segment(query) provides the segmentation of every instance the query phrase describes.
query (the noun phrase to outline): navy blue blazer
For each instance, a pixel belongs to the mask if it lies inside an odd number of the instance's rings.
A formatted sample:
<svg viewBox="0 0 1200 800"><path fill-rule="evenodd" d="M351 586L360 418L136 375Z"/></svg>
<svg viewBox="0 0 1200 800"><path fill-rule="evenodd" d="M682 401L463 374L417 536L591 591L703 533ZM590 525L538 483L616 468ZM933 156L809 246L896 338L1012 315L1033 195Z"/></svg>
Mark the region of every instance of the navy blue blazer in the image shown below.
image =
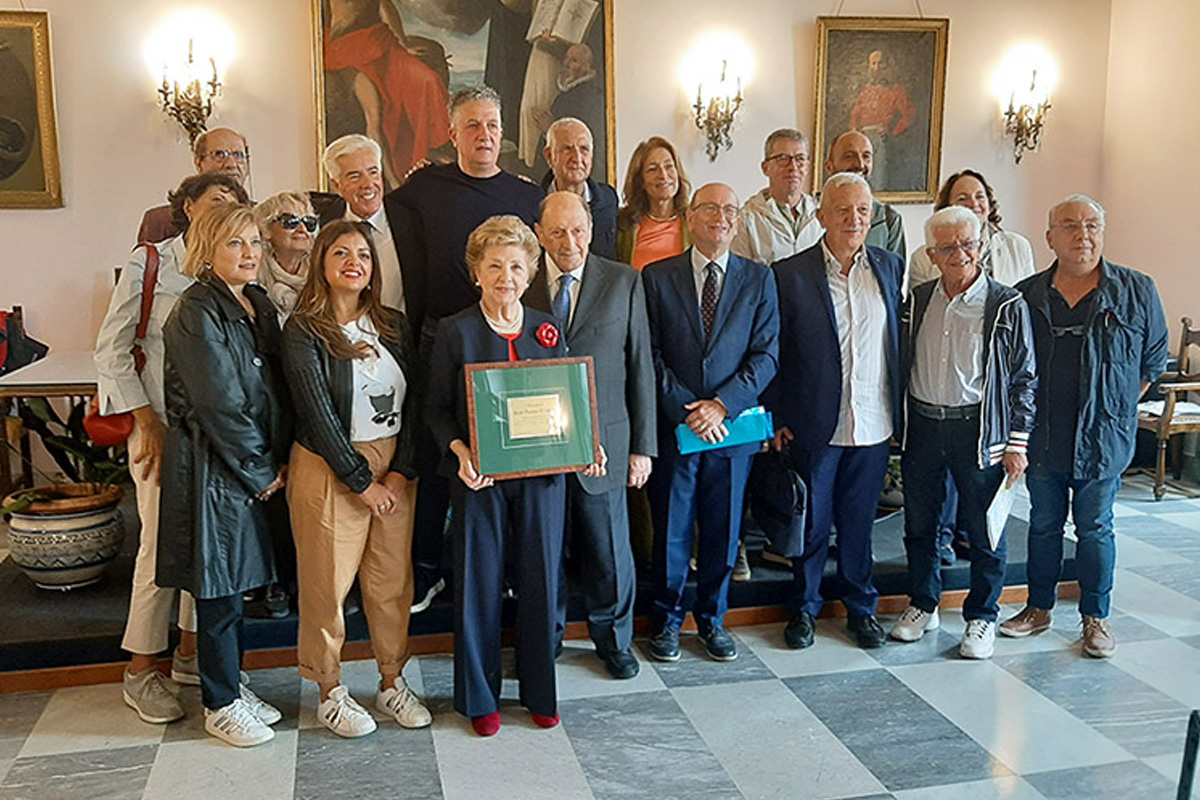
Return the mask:
<svg viewBox="0 0 1200 800"><path fill-rule="evenodd" d="M678 451L674 430L690 412L683 407L694 400L719 398L732 418L754 405L775 376L778 364L779 316L776 289L771 271L761 264L730 254L711 336L706 343L689 248L681 255L648 265L642 274L646 296L658 392L660 456ZM723 456L747 455L759 450L759 444L749 444L712 451Z"/></svg>
<svg viewBox="0 0 1200 800"><path fill-rule="evenodd" d="M776 427L787 426L794 433L796 445L811 452L828 445L836 428L841 401L842 367L836 324L822 247L819 243L772 266L779 294L781 327L779 370L780 379L767 391L766 404L773 414ZM894 253L867 245L868 261L882 291L887 315L887 343L886 358L895 430L901 431L899 329L900 288L904 270L904 261Z"/></svg>
<svg viewBox="0 0 1200 800"><path fill-rule="evenodd" d="M473 304L461 312L444 318L439 322L429 367L425 419L441 455L439 474L448 477L456 476L458 469L458 459L448 447L455 438L470 443L463 364L508 361L508 341L494 332L485 319L479 304ZM555 358L566 356L565 339L560 330L558 340L553 347L545 347L537 340L536 333L540 326L547 323L559 330L557 320L551 315L526 307L523 333L513 344L519 360Z"/></svg>

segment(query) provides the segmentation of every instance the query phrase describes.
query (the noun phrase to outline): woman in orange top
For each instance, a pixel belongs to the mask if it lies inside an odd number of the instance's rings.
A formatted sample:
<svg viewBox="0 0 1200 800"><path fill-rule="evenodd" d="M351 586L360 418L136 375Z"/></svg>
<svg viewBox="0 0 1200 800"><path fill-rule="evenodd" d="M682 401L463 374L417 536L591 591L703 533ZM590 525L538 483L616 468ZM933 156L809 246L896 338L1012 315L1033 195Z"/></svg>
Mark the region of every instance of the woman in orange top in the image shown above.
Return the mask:
<svg viewBox="0 0 1200 800"><path fill-rule="evenodd" d="M653 136L638 145L633 154L627 171L623 194L624 206L618 211L617 228L616 259L630 264L639 271L647 264L683 253L691 243L691 237L683 218L691 193L691 186L680 162L676 148L665 137Z"/></svg>

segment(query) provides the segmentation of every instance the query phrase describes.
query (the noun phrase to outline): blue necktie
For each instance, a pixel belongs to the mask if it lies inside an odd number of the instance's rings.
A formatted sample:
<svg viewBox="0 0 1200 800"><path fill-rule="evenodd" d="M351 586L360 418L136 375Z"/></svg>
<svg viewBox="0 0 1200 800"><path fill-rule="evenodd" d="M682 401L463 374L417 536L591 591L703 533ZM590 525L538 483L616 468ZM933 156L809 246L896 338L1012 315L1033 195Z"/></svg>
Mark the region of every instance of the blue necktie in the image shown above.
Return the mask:
<svg viewBox="0 0 1200 800"><path fill-rule="evenodd" d="M559 286L552 302L552 312L559 320L564 330L569 326L570 308L570 286L576 279L571 273L562 273L559 278Z"/></svg>

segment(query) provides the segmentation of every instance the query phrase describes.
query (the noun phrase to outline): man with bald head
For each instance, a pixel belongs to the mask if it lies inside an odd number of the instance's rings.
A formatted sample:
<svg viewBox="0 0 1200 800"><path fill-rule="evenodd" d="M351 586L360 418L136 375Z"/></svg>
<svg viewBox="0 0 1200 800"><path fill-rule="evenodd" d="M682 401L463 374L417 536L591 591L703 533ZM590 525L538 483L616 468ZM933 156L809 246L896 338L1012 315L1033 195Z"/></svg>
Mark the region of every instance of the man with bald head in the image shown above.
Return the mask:
<svg viewBox="0 0 1200 800"><path fill-rule="evenodd" d="M1068 506L1075 526L1083 653L1094 658L1111 657L1117 646L1108 621L1114 577L1115 552L1112 508L1122 475L1134 455L1139 398L1166 367L1168 336L1162 306L1152 277L1108 261L1103 256L1106 215L1100 204L1088 196L1074 193L1050 209L1046 241L1057 258L1049 268L1017 284L1031 310L1039 382L1036 400L1036 418L1028 449L1029 467L1026 478L1030 501L1027 606L1000 626L1000 633L1019 638L1049 629L1063 562L1063 538Z"/></svg>
<svg viewBox="0 0 1200 800"><path fill-rule="evenodd" d="M824 169L828 177L844 171L861 175L867 181L872 171L874 155L871 142L866 135L857 131L848 131L836 137L830 146ZM898 213L889 205L873 200L872 205L869 230L865 244L887 250L903 259L908 258L902 219Z"/></svg>
<svg viewBox="0 0 1200 800"><path fill-rule="evenodd" d="M900 426L899 302L904 263L900 256L867 244L873 201L869 185L860 173L848 172L836 174L824 183L817 215L826 233L815 246L773 265L779 291L781 324L779 374L786 377L786 387L776 381L766 396L777 430L773 448L784 449L809 490L808 528L801 557L793 559L794 595L790 604L791 618L783 634L790 649L810 647L814 641L814 621L824 603L821 591L832 526L837 525L839 596L849 613L848 626L860 648L880 647L887 636L874 617L879 595L873 584L871 541L874 513L888 464L890 439Z"/></svg>
<svg viewBox="0 0 1200 800"><path fill-rule="evenodd" d="M737 553L746 483L757 443L718 447L728 434L728 422L756 404L776 372L778 351L779 315L775 283L768 268L730 253L730 246L739 226L739 199L730 187L714 182L696 190L685 216L694 243L683 254L650 264L643 272L658 390L659 459L648 486L655 531L655 633L649 645L653 658L672 662L679 658L679 633L686 611L682 605L694 535L698 532L696 595L692 612L709 657L723 662L737 657L736 643L723 627L729 583ZM679 452L675 429L682 424L715 448L685 455Z"/></svg>
<svg viewBox="0 0 1200 800"><path fill-rule="evenodd" d="M221 172L229 175L243 185L248 175L249 163L249 148L245 137L230 128L222 127L203 132L198 136L193 144L193 161L196 173ZM170 222L171 213L169 204L149 208L144 214L138 232L138 241L156 243L178 235L180 231Z"/></svg>
<svg viewBox="0 0 1200 800"><path fill-rule="evenodd" d="M543 153L551 171L542 179L542 188L548 192L572 192L585 199L592 221L592 237L589 252L611 260L615 252L617 195L613 187L592 179L594 137L588 126L579 119L572 117L565 117L553 121L546 133L546 146Z"/></svg>
<svg viewBox="0 0 1200 800"><path fill-rule="evenodd" d="M606 476L588 477L578 473L568 476L564 552L565 581L560 582L558 629L560 640L565 626L568 583L584 600L590 636L610 676L624 680L638 675L639 665L631 650L636 577L629 533L626 487L643 487L651 471L651 458L657 455L654 369L641 275L630 267L589 252L592 228L588 205L578 193L558 190L542 200L535 229L544 251L543 268L536 272L523 299L530 306L558 316L571 356L593 356L601 442L609 458Z"/></svg>

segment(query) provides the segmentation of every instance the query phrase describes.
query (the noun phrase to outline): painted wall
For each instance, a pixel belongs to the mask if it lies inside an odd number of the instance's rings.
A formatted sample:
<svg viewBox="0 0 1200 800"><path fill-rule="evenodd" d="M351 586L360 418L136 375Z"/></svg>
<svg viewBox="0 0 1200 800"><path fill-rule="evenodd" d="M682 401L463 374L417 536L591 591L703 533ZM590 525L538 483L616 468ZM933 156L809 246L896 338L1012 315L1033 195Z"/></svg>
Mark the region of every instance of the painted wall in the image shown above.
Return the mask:
<svg viewBox="0 0 1200 800"><path fill-rule="evenodd" d="M1200 110L1193 101L1200 96L1200 64L1190 53L1196 31L1200 30L1200 4L1190 0L1113 0L1112 27L1122 34L1113 38L1110 54L1103 155L1105 170L1101 200L1108 214L1106 253L1111 259L1154 275L1166 310L1172 353L1177 351L1183 315L1200 324L1200 285L1197 280L1195 232L1185 210L1194 206L1196 186L1200 186L1200 157L1197 152Z"/></svg>
<svg viewBox="0 0 1200 800"><path fill-rule="evenodd" d="M1161 188L1152 176L1189 168L1195 186L1194 109L1177 107L1165 117L1160 111L1171 99L1196 95L1195 60L1163 58L1163 52L1186 53L1184 36L1197 25L1154 26L1161 19L1195 19L1200 10L1191 0L1153 0L1166 11L1150 14L1132 0L1007 0L923 0L926 16L951 16L943 173L970 165L982 170L996 185L1007 226L1031 237L1043 264L1048 259L1042 236L1045 208L1070 191L1096 192L1119 219L1149 220ZM144 39L175 6L153 0L42 0L38 6L50 12L65 209L0 212L0 306L23 304L33 333L59 348L89 348L106 304L113 266L124 262L141 212L192 169L185 142L156 108L155 77L142 58ZM618 171L638 141L654 133L666 134L680 145L695 183L723 179L744 196L761 186L761 142L770 130L787 124L812 129L814 17L832 12L837 4L812 0L753 0L739 4L709 0L615 0L615 35ZM237 53L226 74L227 87L213 122L242 129L251 141L254 196L316 183L310 16L306 0L208 0L203 4L235 27ZM677 75L679 62L698 36L717 26L743 35L758 59L756 77L747 84L745 115L735 131L735 147L709 165ZM1010 43L1038 40L1058 57L1061 77L1042 150L1015 167L1000 131L999 103L989 92L990 77ZM1163 237L1149 259L1132 239L1143 226L1113 227L1109 239L1112 252L1153 272L1163 281L1175 319L1189 296L1176 246ZM911 16L911 0L850 0L843 14ZM1138 139L1138 120L1148 118L1169 129L1152 154ZM928 206L903 206L910 244L916 247ZM1110 16L1123 34L1110 53L1116 79L1108 81ZM1190 92L1179 85L1179 67L1190 71ZM1147 69L1163 73L1160 81L1143 81Z"/></svg>

